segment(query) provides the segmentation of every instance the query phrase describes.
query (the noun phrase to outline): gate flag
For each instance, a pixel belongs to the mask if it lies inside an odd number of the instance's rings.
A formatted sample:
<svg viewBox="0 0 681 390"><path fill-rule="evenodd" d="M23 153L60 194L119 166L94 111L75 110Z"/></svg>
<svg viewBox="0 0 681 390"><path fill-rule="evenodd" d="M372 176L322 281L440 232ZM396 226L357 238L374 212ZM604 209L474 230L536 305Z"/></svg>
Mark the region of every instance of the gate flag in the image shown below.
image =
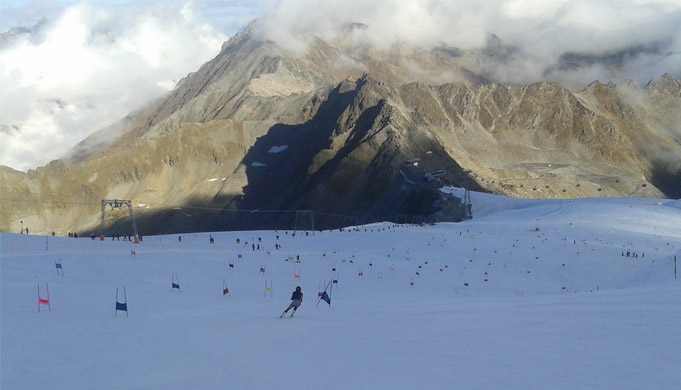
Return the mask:
<svg viewBox="0 0 681 390"><path fill-rule="evenodd" d="M326 301L330 306L331 302L330 298L326 291L324 291L321 296L320 299Z"/></svg>

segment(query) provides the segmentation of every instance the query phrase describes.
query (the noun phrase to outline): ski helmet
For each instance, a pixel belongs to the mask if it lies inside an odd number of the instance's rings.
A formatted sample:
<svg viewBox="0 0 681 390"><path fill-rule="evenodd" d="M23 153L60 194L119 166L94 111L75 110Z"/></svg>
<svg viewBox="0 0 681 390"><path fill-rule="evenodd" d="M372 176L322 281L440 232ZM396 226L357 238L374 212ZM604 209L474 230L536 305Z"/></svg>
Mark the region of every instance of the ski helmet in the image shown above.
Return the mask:
<svg viewBox="0 0 681 390"><path fill-rule="evenodd" d="M296 289L296 291L301 291L301 287L299 286L297 286Z"/></svg>

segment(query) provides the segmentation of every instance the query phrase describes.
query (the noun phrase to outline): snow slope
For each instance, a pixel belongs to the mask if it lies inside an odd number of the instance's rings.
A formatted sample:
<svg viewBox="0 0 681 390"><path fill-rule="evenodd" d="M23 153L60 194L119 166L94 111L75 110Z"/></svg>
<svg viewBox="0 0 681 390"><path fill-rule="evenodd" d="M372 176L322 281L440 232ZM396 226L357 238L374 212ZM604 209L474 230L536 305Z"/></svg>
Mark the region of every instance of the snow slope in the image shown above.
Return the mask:
<svg viewBox="0 0 681 390"><path fill-rule="evenodd" d="M379 224L338 231L294 235L290 232L214 232L215 244L209 244L209 234L147 237L138 246L122 241L62 238L1 234L0 388L5 389L195 389L200 388L273 389L678 389L681 378L681 282L674 280L674 255L681 255L681 210L654 199L599 199L523 201L473 194L476 219L462 223L422 227ZM294 319L278 319L296 285L302 286L306 299ZM332 306L317 302L318 286L335 278L339 281L331 292ZM115 311L116 289L125 287L129 312ZM46 283L49 287L51 310L37 305L38 285L44 298ZM177 274L181 291L171 289L171 274ZM272 296L264 294L266 281L272 281ZM62 263L64 275L57 275L55 262ZM222 296L223 279L232 295Z"/></svg>

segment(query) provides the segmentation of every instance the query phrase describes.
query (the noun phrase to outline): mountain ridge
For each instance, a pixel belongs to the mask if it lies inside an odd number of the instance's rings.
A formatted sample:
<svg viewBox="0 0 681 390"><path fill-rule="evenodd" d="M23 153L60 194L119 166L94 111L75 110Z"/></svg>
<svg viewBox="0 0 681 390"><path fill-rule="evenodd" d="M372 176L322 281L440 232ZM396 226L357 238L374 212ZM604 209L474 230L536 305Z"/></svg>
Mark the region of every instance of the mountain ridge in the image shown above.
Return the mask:
<svg viewBox="0 0 681 390"><path fill-rule="evenodd" d="M464 66L454 65L454 59L468 54L443 55L441 49L429 51L402 46L377 54L371 47L354 53L314 37L306 53L293 53L271 41L259 40L250 27L228 40L215 58L184 78L170 94L77 145L70 157L25 173L0 170L5 191L0 230L13 231L19 219L29 221L36 231L98 231L100 199L132 199L143 206L137 208L142 233L227 229L250 224L239 210L310 210L371 220L396 219L398 214L426 218L438 214L437 187L446 184L517 197L546 198L608 196L681 197L681 81L667 74L641 88L631 82L618 85L594 82L578 93L551 81L514 85L489 82ZM461 81L432 84L423 82L438 72L457 73ZM425 173L443 169L445 174L433 183L423 180ZM261 223L290 225L289 217L265 218ZM110 228L126 230L114 210ZM490 40L497 50L507 51L502 42ZM425 69L419 81L410 76Z"/></svg>

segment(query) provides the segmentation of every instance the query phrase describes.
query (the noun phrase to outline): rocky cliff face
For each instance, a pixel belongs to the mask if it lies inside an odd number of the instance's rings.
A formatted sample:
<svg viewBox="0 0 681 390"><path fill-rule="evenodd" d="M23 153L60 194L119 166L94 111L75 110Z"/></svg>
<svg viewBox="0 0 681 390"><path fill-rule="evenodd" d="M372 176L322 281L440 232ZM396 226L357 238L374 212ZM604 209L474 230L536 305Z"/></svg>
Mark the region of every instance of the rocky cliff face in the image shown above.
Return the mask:
<svg viewBox="0 0 681 390"><path fill-rule="evenodd" d="M595 82L579 93L549 82L526 85L493 84L470 69L471 56L440 49L427 52L401 46L389 52L376 52L368 48L350 51L340 42L328 43L313 37L307 53L290 53L271 42L259 40L249 29L226 42L217 57L186 77L169 96L86 139L74 149L71 157L25 173L3 167L0 171L3 190L0 219L1 231L19 231L20 220L35 233L98 231L102 199L132 199L142 234L238 228L259 225L290 227L293 213L247 213L242 210L312 210L329 215L329 224L396 218L397 214L428 216L436 212L434 189L443 183L525 198L609 196L681 197L681 82L668 74L642 88L634 84L606 85ZM127 210L107 212L109 231L127 231ZM438 183L426 183L424 174L444 169ZM439 82L438 75L446 74L459 82Z"/></svg>

